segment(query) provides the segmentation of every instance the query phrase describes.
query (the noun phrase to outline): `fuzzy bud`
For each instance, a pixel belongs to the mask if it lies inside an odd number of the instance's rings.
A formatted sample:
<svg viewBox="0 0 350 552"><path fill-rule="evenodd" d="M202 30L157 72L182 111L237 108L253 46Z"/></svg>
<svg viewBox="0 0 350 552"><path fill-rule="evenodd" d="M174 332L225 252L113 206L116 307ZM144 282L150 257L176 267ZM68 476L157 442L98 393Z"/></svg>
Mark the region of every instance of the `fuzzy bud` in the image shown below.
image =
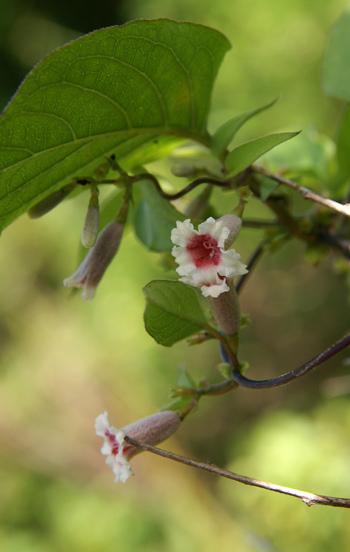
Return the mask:
<svg viewBox="0 0 350 552"><path fill-rule="evenodd" d="M229 229L229 234L224 243L224 250L228 250L237 238L242 226L242 219L234 214L229 214L221 217L216 221L222 221L225 227Z"/></svg>
<svg viewBox="0 0 350 552"><path fill-rule="evenodd" d="M186 177L193 176L196 174L197 170L193 165L187 165L180 163L174 163L171 167L171 172L174 176L179 177Z"/></svg>
<svg viewBox="0 0 350 552"><path fill-rule="evenodd" d="M180 418L177 412L171 411L164 411L142 419L123 428L122 429L124 434L149 445L153 446L165 440L177 430L180 424ZM142 452L138 448L133 455Z"/></svg>
<svg viewBox="0 0 350 552"><path fill-rule="evenodd" d="M100 217L98 201L98 191L96 187L92 187L91 192L91 197L84 223L81 238L82 245L87 248L93 247L95 243L98 236L100 220Z"/></svg>
<svg viewBox="0 0 350 552"><path fill-rule="evenodd" d="M106 270L116 254L118 250L122 237L124 228L124 224L113 220L101 231L94 246L90 250L76 272L71 277L64 279L63 284L67 287L83 287L82 297L86 301L92 300L96 294L96 289Z"/></svg>
<svg viewBox="0 0 350 552"><path fill-rule="evenodd" d="M37 203L28 210L28 216L32 219L39 218L49 212L58 205L73 191L76 186L76 183L66 186L49 195L41 201Z"/></svg>
<svg viewBox="0 0 350 552"><path fill-rule="evenodd" d="M228 336L234 336L239 331L241 319L241 312L238 297L234 286L233 279L230 282L229 291L221 294L216 298L208 296L211 309L219 327Z"/></svg>

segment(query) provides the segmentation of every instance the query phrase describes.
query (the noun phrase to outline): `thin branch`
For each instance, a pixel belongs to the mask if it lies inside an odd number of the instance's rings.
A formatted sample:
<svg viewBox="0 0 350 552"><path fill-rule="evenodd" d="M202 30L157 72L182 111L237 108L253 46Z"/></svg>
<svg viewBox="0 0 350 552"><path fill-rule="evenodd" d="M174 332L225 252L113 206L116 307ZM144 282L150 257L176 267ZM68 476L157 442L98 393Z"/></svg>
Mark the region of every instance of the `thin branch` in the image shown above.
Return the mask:
<svg viewBox="0 0 350 552"><path fill-rule="evenodd" d="M339 236L321 232L318 235L319 240L323 243L327 244L327 245L335 248L342 253L345 257L350 258L350 241L345 238Z"/></svg>
<svg viewBox="0 0 350 552"><path fill-rule="evenodd" d="M259 381L248 379L235 369L232 370L231 374L233 380L237 382L240 386L252 389L262 389L273 388L285 385L305 375L312 370L350 345L350 333L349 333L319 355L302 366L293 371L272 379Z"/></svg>
<svg viewBox="0 0 350 552"><path fill-rule="evenodd" d="M246 218L242 220L242 224L244 228L255 228L257 229L282 227L282 224L277 220L273 221L269 221L257 219L248 219Z"/></svg>
<svg viewBox="0 0 350 552"><path fill-rule="evenodd" d="M270 483L244 476L235 473L218 467L210 462L198 462L182 456L139 442L128 436L125 436L125 441L130 444L140 449L186 465L192 467L210 472L215 474L238 482L250 486L262 488L271 491L295 497L300 499L309 506L316 504L337 507L350 508L350 499L347 499L314 494Z"/></svg>
<svg viewBox="0 0 350 552"><path fill-rule="evenodd" d="M314 192L305 187L301 186L294 182L278 174L272 172L260 166L256 165L252 165L252 170L256 173L261 174L278 182L288 187L301 194L304 199L308 199L320 204L346 216L350 217L350 204L348 203L344 205L332 200L325 198Z"/></svg>
<svg viewBox="0 0 350 552"><path fill-rule="evenodd" d="M251 257L248 262L247 267L248 271L246 274L242 275L240 279L238 281L235 287L237 294L240 293L241 290L243 286L246 282L248 278L251 273L252 269L260 258L263 252L265 246L267 242L266 240L263 240L256 249Z"/></svg>
<svg viewBox="0 0 350 552"><path fill-rule="evenodd" d="M178 199L182 197L194 189L198 186L202 184L212 184L221 187L230 187L230 181L222 181L214 178L206 177L202 177L195 180L188 185L180 191L174 194L169 194L163 191L156 177L148 172L144 174L140 174L130 177L132 183L137 182L141 180L148 180L152 181L160 196L170 201Z"/></svg>

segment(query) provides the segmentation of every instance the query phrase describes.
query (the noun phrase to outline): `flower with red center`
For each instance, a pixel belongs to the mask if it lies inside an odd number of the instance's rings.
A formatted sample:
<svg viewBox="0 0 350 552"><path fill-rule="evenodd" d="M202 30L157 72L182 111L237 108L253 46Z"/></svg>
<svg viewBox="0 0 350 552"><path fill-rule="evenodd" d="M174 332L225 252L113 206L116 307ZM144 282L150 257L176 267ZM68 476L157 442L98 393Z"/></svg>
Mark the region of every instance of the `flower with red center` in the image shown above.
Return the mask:
<svg viewBox="0 0 350 552"><path fill-rule="evenodd" d="M224 220L216 220L212 216L198 226L198 231L194 229L189 218L183 222L177 221L177 227L171 231L171 240L175 245L171 251L179 266L176 270L181 277L180 280L196 287L200 287L203 295L217 298L221 293L229 291L228 279L247 273L246 265L240 262L241 257L234 249L226 250L233 242L230 238L231 230L224 224Z"/></svg>
<svg viewBox="0 0 350 552"><path fill-rule="evenodd" d="M115 482L120 481L124 483L133 474L129 461L132 457L141 452L141 450L125 442L124 439L126 435L139 441L153 446L164 440L177 430L180 424L180 417L175 411L164 411L154 415L144 418L119 430L109 425L107 412L97 417L95 424L96 434L104 438L104 443L101 449L102 454L107 455L106 464L111 467L115 475Z"/></svg>

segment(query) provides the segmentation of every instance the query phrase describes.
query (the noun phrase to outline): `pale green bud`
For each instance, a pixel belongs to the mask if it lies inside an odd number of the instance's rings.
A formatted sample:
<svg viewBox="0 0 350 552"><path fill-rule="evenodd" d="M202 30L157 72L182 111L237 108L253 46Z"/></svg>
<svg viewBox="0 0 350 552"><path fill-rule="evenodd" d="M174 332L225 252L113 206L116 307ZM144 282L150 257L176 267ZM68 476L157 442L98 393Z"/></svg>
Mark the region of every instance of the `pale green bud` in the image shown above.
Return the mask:
<svg viewBox="0 0 350 552"><path fill-rule="evenodd" d="M28 210L28 216L33 219L39 218L49 212L58 205L73 191L76 186L76 183L72 183L49 195L41 201L37 203Z"/></svg>

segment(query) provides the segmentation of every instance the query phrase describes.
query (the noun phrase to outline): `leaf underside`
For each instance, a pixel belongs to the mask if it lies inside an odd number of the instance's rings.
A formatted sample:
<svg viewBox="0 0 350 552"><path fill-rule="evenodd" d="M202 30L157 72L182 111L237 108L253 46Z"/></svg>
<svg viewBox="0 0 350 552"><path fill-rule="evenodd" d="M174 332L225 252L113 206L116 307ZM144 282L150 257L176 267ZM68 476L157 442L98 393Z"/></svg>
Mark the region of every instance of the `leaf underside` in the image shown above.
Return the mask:
<svg viewBox="0 0 350 552"><path fill-rule="evenodd" d="M217 72L224 55L230 46L226 38L217 31L198 25L167 20L143 21L132 22L124 26L101 29L72 42L51 54L35 67L22 84L0 119L0 231L44 197L75 179L89 175L105 156L113 153L126 170L154 158L154 150L161 150L182 138L191 138L209 146L209 138L206 127L212 89Z"/></svg>

